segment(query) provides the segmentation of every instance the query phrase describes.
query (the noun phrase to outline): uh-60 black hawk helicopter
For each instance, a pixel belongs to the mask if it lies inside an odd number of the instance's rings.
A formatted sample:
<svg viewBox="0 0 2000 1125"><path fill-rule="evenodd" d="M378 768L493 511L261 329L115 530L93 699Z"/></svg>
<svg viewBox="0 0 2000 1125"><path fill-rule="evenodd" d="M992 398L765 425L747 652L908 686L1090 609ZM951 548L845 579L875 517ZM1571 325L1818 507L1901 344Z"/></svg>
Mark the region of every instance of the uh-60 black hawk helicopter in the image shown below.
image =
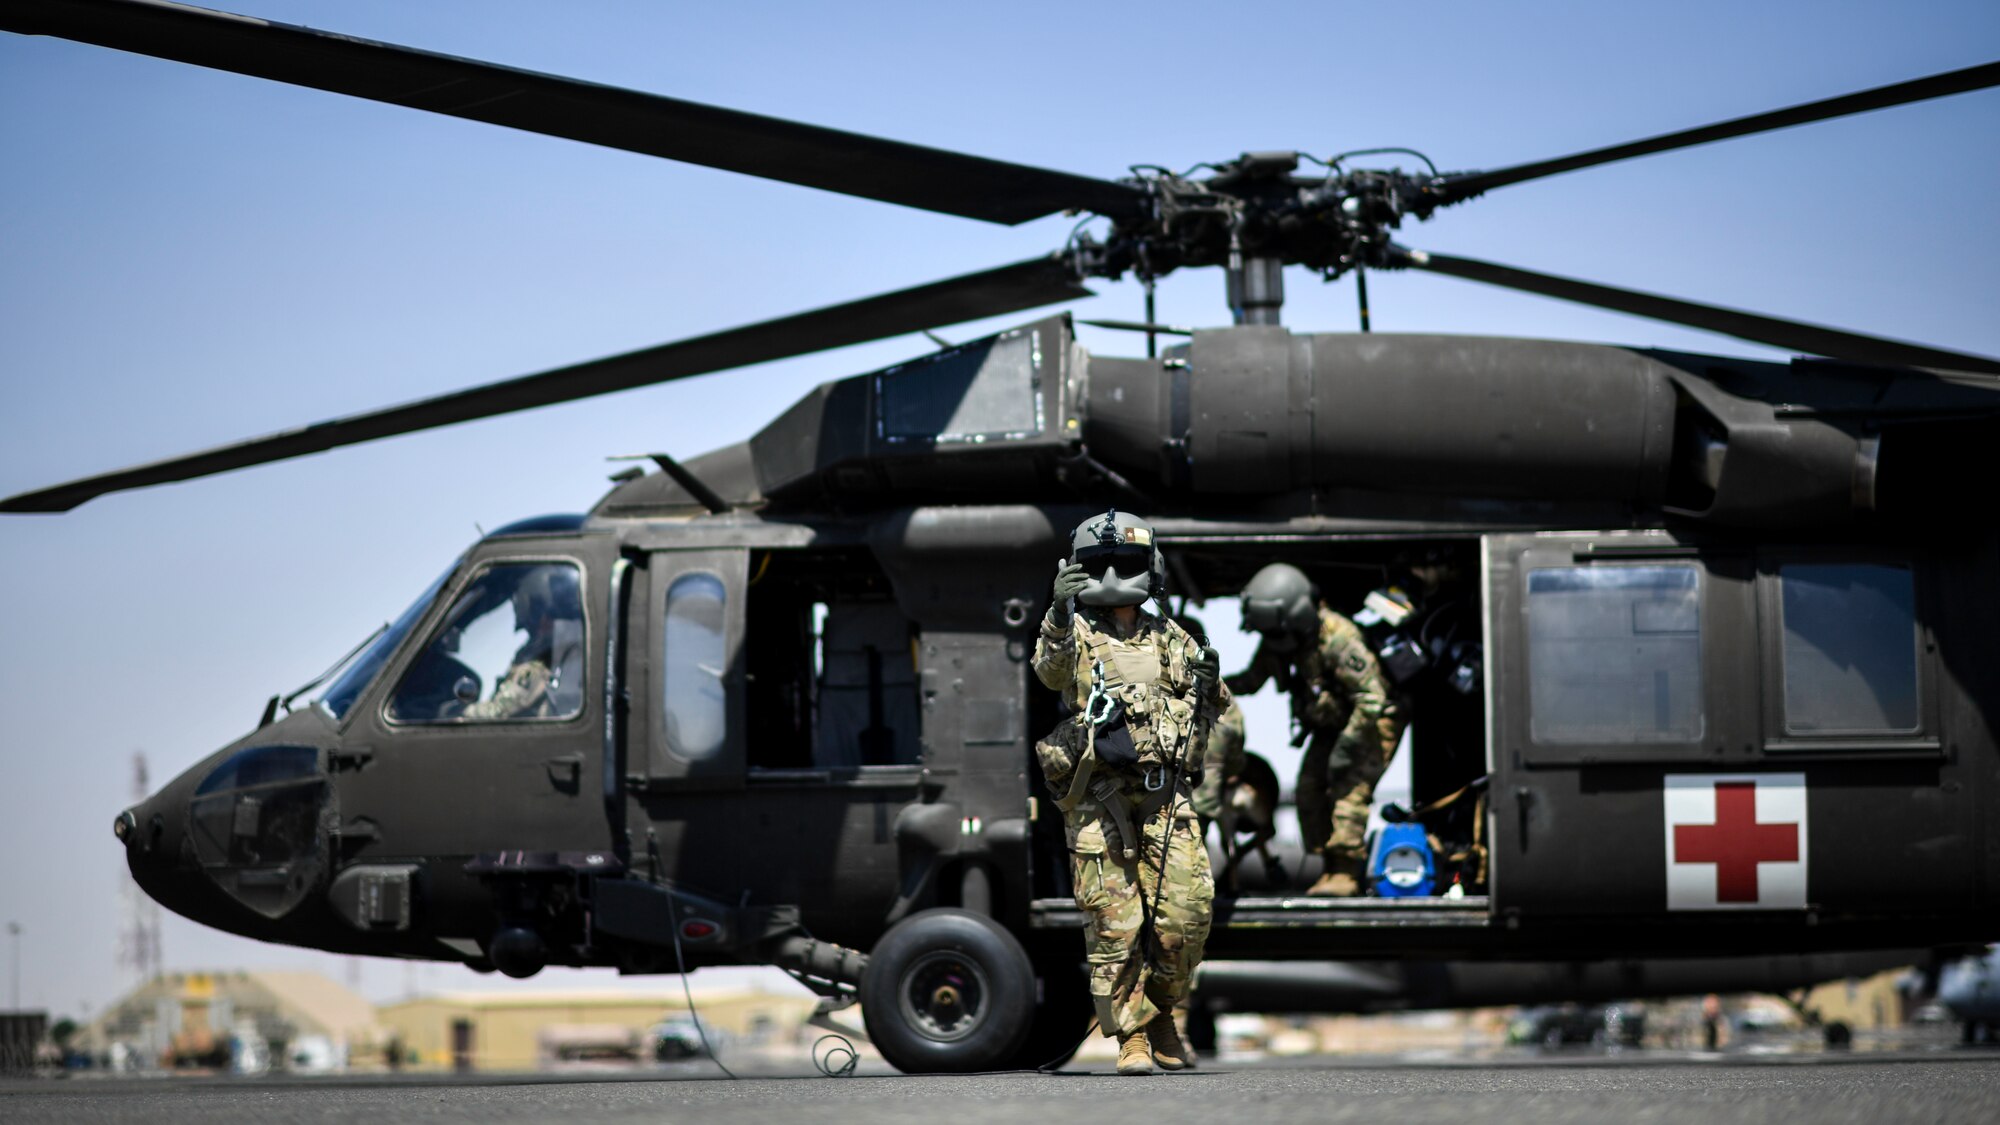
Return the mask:
<svg viewBox="0 0 2000 1125"><path fill-rule="evenodd" d="M1612 161L2000 84L1997 63L1497 172L1412 174L1251 152L1197 177L1150 168L1117 182L1010 164L149 0L19 0L1 25L987 221L1013 223L1063 210L1108 217L1110 232L1031 261L77 481L0 501L6 512L61 512L97 495L1088 296L1083 280L1222 266L1236 323L1160 349L1149 301L1144 359L1089 355L1061 315L816 389L746 442L625 476L588 514L527 519L484 536L301 708L274 699L261 725L116 818L134 876L153 897L193 920L247 936L347 953L452 960L523 976L550 964L664 973L723 963L776 963L835 999L859 993L876 1045L905 1070L951 1070L1040 1061L1075 1041L1088 1017L1060 830L1029 748L1059 717L1026 669L1054 560L1080 517L1116 504L1153 520L1179 598L1228 596L1274 559L1305 569L1334 605L1356 606L1398 559L1458 573L1455 686L1419 700L1411 749L1417 803L1477 792L1425 818L1444 843L1485 859L1459 871L1461 897L1318 899L1251 889L1220 902L1211 953L1223 957L1525 959L1704 956L1976 943L2000 932L2000 841L1982 815L1999 801L2000 531L1989 514L1941 507L2000 435L2000 361L1406 249L1390 237L1400 224L1503 186ZM1730 334L1811 355L1788 364L1511 338L1291 333L1278 324L1285 264L1325 273L1425 269Z"/></svg>

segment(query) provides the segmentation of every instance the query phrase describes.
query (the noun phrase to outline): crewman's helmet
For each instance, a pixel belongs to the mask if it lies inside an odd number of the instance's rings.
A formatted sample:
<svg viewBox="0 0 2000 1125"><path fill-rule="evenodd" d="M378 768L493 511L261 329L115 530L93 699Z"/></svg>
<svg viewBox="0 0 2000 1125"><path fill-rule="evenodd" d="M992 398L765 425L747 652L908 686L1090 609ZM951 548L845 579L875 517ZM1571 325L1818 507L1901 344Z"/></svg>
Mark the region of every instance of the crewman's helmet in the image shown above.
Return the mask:
<svg viewBox="0 0 2000 1125"><path fill-rule="evenodd" d="M1145 520L1111 508L1105 514L1088 518L1073 531L1071 561L1083 567L1090 580L1077 598L1082 604L1094 607L1138 606L1155 593L1164 593L1164 560L1154 541L1153 529Z"/></svg>
<svg viewBox="0 0 2000 1125"><path fill-rule="evenodd" d="M511 595L517 627L531 631L543 620L575 619L581 617L581 598L575 568L566 564L545 564L534 567L522 576Z"/></svg>
<svg viewBox="0 0 2000 1125"><path fill-rule="evenodd" d="M1279 651L1290 651L1311 639L1318 629L1317 591L1311 580L1296 567L1282 563L1273 563L1263 568L1254 575L1241 594L1241 616L1244 630L1262 633L1267 644Z"/></svg>

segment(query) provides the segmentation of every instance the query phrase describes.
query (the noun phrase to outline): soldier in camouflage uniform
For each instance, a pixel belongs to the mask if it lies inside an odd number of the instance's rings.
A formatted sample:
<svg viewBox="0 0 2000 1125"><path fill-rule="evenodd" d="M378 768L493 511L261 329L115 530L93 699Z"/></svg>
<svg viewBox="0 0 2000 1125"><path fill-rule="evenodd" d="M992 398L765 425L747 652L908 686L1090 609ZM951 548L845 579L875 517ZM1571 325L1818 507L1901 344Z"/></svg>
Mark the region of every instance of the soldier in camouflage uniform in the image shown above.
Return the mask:
<svg viewBox="0 0 2000 1125"><path fill-rule="evenodd" d="M1323 874L1308 893L1341 896L1360 894L1363 884L1365 831L1375 786L1386 769L1404 728L1405 714L1356 624L1319 602L1316 589L1303 573L1286 564L1271 564L1255 574L1242 595L1244 626L1264 636L1249 666L1225 679L1231 692L1251 694L1272 678L1291 698L1294 721L1307 746L1294 792L1305 850L1323 855Z"/></svg>
<svg viewBox="0 0 2000 1125"><path fill-rule="evenodd" d="M1086 939L1092 997L1102 1032L1119 1039L1119 1074L1149 1074L1155 1062L1169 1071L1192 1067L1194 1058L1177 1033L1171 1012L1185 997L1210 929L1214 882L1188 792L1201 768L1204 730L1229 702L1215 655L1172 622L1139 608L1160 587L1164 571L1148 525L1127 514L1109 512L1076 528L1070 560L1060 566L1034 656L1035 674L1045 686L1062 693L1074 712L1036 746L1039 764L1064 816L1076 901L1087 916Z"/></svg>

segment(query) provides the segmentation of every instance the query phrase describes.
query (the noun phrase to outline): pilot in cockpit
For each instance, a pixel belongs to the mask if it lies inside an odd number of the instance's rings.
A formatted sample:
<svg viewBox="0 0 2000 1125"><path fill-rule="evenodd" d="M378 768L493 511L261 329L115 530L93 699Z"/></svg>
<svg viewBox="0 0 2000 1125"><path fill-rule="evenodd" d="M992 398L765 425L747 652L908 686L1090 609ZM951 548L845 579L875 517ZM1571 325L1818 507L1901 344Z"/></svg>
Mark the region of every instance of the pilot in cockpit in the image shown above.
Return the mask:
<svg viewBox="0 0 2000 1125"><path fill-rule="evenodd" d="M469 720L557 717L573 716L581 709L584 673L582 608L575 569L565 565L543 565L527 570L511 594L516 630L528 635L490 698L467 704L458 717Z"/></svg>

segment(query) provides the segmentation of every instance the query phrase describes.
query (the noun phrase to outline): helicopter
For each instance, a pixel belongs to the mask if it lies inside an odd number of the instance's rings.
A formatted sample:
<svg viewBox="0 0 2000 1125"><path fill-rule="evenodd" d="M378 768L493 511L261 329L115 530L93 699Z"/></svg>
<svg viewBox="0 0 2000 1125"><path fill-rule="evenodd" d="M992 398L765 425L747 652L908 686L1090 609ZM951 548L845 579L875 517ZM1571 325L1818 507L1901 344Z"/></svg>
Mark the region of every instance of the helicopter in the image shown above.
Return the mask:
<svg viewBox="0 0 2000 1125"><path fill-rule="evenodd" d="M1260 956L1568 956L1612 946L1644 954L1811 948L1972 939L1992 926L1975 893L1941 897L1889 862L1899 844L1953 890L1987 878L1969 830L1988 776L1979 619L1941 616L1991 576L1992 528L1927 533L1930 496L1974 461L1991 431L1993 360L1591 287L1400 247L1389 232L1507 179L1325 169L1303 175L1296 154L1248 153L1199 178L1153 168L1128 184L984 165L876 142L851 194L893 197L893 157L949 165L930 185L1004 173L1005 207L1040 206L1026 185L1085 192L1051 207L1101 208L1112 229L1041 258L768 324L11 498L7 510L55 510L106 489L172 480L586 393L1075 299L1087 279L1221 265L1239 326L1183 335L1145 316L1146 359L1085 353L1068 318L1049 318L814 391L751 441L624 480L589 513L498 528L340 671L317 703L269 720L117 821L136 875L167 906L224 930L342 951L453 959L522 974L546 964L609 964L637 972L769 960L844 996L859 987L879 1046L905 1069L967 1069L1013 1058L1063 1017L1062 961L1075 936L1026 746L1054 720L1053 703L1022 686L1021 657L1063 529L1109 502L1154 514L1181 594L1222 598L1273 556L1300 564L1348 604L1406 549L1439 550L1479 581L1491 892L1454 900L1321 902L1250 896L1226 905L1215 948ZM1334 273L1428 268L1645 309L1831 358L1788 365L1528 341L1291 334L1277 323L1286 262ZM162 4L22 4L6 24L257 70L301 57L314 85L380 75L347 55L510 82L517 73ZM1787 567L1800 587L1850 589L1876 622L1900 608L1916 642L1888 725L1827 733L1791 712ZM1683 826L1717 825L1754 785L1750 821L1793 825L1796 869L1675 901L1668 788L1707 780ZM574 611L572 695L525 725L494 726L472 711L505 672L506 618L522 601ZM1651 661L1618 686L1651 706L1605 716L1572 699L1539 645L1587 641L1534 622L1626 619ZM993 919L992 946L941 969L924 931L942 908ZM2000 80L1991 65L1800 114L1971 90ZM478 823L437 816L431 804L469 775L486 785ZM1869 818L1869 840L1808 835L1807 804L1822 824ZM1644 859L1644 876L1586 862L1606 846ZM977 193L890 200L973 212ZM535 99L488 92L451 108L523 105ZM868 142L797 127L803 145Z"/></svg>

